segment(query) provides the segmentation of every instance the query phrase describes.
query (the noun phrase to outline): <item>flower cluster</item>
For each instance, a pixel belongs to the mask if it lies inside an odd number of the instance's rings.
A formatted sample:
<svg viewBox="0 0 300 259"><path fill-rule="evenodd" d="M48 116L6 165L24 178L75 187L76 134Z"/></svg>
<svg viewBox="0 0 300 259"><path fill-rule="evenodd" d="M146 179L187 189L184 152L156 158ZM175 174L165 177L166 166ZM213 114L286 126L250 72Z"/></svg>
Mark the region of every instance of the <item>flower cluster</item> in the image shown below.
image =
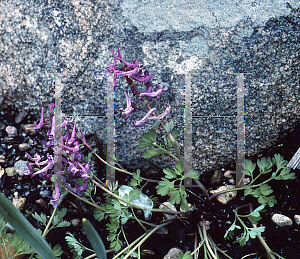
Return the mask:
<svg viewBox="0 0 300 259"><path fill-rule="evenodd" d="M126 80L134 97L138 95L144 104L145 100L144 97L148 97L155 98L155 107L151 107L148 100L147 106L149 110L145 116L141 120L137 121L133 120L130 126L131 129L142 126L149 120L160 120L164 118L164 117L169 118L171 108L170 104L167 105L164 112L157 116L155 112L157 111L156 107L157 99L159 99L163 92L169 88L162 88L160 85L156 84L156 86L153 85L148 82L156 77L149 75L149 72L146 70L142 76L142 70L146 67L139 64L136 58L133 63L129 63L122 58L121 53L118 46L118 57L116 57L113 49L112 52L114 59L113 66L110 62L108 67L105 69L114 74L114 90L118 80L117 74L121 74ZM127 102L127 106L126 109L120 109L123 115L125 115L125 120L127 120L130 113L138 110L137 105L129 96L128 90L126 89L125 94ZM137 84L133 80L141 83L141 86L146 86L146 90L142 93L136 88ZM118 59L122 63L118 66L116 63ZM155 86L157 91L152 91Z"/></svg>
<svg viewBox="0 0 300 259"><path fill-rule="evenodd" d="M42 141L45 146L44 152L48 150L51 146L53 150L53 156L47 153L47 157L43 162L41 156L37 153L32 157L26 152L27 157L35 163L26 162L28 169L23 173L33 177L37 175L46 180L53 180L55 188L54 194L51 198L55 208L58 204L58 202L60 195L58 181L59 176L54 173L54 164L58 161L58 157L61 157L62 167L61 182L70 190L80 195L88 186L88 182L90 165L83 159L80 152L84 147L85 145L90 148L81 130L76 128L76 123L69 121L65 118L63 118L63 123L57 126L62 129L66 129L67 132L65 136L61 135L61 144L59 145L60 149L56 149L58 144L55 138L55 117L54 112L55 104L53 103L48 106L51 112L50 119L48 118L44 120L44 108L42 107L41 119L38 125L34 124L37 131L46 125L53 124L47 134L49 141ZM35 164L39 168L32 168Z"/></svg>

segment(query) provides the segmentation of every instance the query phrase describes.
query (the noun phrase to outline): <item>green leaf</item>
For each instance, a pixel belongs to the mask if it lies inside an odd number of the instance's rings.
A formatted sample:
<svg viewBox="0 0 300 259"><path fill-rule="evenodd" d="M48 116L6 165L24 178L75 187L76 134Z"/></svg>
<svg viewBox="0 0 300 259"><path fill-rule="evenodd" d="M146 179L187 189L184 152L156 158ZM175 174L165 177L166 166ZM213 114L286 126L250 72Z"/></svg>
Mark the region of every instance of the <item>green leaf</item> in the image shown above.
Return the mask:
<svg viewBox="0 0 300 259"><path fill-rule="evenodd" d="M275 154L273 160L273 161L276 165L277 166L277 170L278 170L285 167L286 166L288 162L285 160L283 158L280 154Z"/></svg>
<svg viewBox="0 0 300 259"><path fill-rule="evenodd" d="M259 217L260 215L260 211L261 211L266 207L264 205L260 205L260 206L256 208L253 212L248 215L250 215L254 217Z"/></svg>
<svg viewBox="0 0 300 259"><path fill-rule="evenodd" d="M33 219L34 218L40 222L45 226L47 225L46 214L42 213L40 214L42 215L38 215L35 211L35 214L32 214Z"/></svg>
<svg viewBox="0 0 300 259"><path fill-rule="evenodd" d="M179 204L181 202L180 191L175 188L171 188L169 194L172 196L169 199L170 203L173 204Z"/></svg>
<svg viewBox="0 0 300 259"><path fill-rule="evenodd" d="M173 121L171 121L165 124L165 129L169 132L171 132L173 130L174 126L174 125Z"/></svg>
<svg viewBox="0 0 300 259"><path fill-rule="evenodd" d="M142 183L142 177L141 179L140 174L141 170L139 169L137 169L136 173L133 173L133 178L132 178L130 183L131 187L135 187L139 185L140 185L141 181Z"/></svg>
<svg viewBox="0 0 300 259"><path fill-rule="evenodd" d="M295 179L295 173L290 173L291 169L286 167L284 168L283 168L279 175L275 177L275 180L291 180Z"/></svg>
<svg viewBox="0 0 300 259"><path fill-rule="evenodd" d="M273 194L273 190L270 188L272 187L267 184L263 184L259 186L260 191L262 195L267 196L271 194L272 192Z"/></svg>
<svg viewBox="0 0 300 259"><path fill-rule="evenodd" d="M249 187L245 187L244 194L244 196L251 195L252 195L252 189Z"/></svg>
<svg viewBox="0 0 300 259"><path fill-rule="evenodd" d="M233 223L226 232L224 236L225 239L232 239L233 237L233 233L235 229L241 229L241 227L237 225L234 224L236 223Z"/></svg>
<svg viewBox="0 0 300 259"><path fill-rule="evenodd" d="M107 258L105 247L102 241L102 240L97 232L88 219L84 218L82 220L83 227L90 242L98 258L105 259Z"/></svg>
<svg viewBox="0 0 300 259"><path fill-rule="evenodd" d="M143 153L143 157L145 158L149 158L161 153L164 153L160 151L162 150L155 148L149 148L146 150L147 151Z"/></svg>
<svg viewBox="0 0 300 259"><path fill-rule="evenodd" d="M265 228L263 225L262 227L252 228L248 228L250 237L253 239L257 237L255 236L260 236L262 232L266 231L265 230Z"/></svg>
<svg viewBox="0 0 300 259"><path fill-rule="evenodd" d="M70 226L71 223L67 221L63 221L59 223L56 227L66 227Z"/></svg>
<svg viewBox="0 0 300 259"><path fill-rule="evenodd" d="M184 166L182 162L180 161L176 161L175 164L175 166L177 170L180 174L184 171Z"/></svg>
<svg viewBox="0 0 300 259"><path fill-rule="evenodd" d="M0 215L6 219L9 223L27 243L43 258L56 259L50 247L45 240L29 222L15 206L0 192Z"/></svg>
<svg viewBox="0 0 300 259"><path fill-rule="evenodd" d="M188 178L197 179L199 178L199 172L196 170L192 169L184 175L184 178Z"/></svg>
<svg viewBox="0 0 300 259"><path fill-rule="evenodd" d="M61 256L63 253L63 252L60 245L58 244L54 246L52 250L53 250L54 255L57 257Z"/></svg>
<svg viewBox="0 0 300 259"><path fill-rule="evenodd" d="M153 129L150 130L150 131L146 133L138 139L139 141L139 143L138 148L141 149L149 146L153 144L152 143L156 141L157 134L155 130Z"/></svg>
<svg viewBox="0 0 300 259"><path fill-rule="evenodd" d="M177 177L176 173L172 170L168 168L164 168L166 169L163 169L164 174L165 172L165 177L168 179L176 179Z"/></svg>
<svg viewBox="0 0 300 259"><path fill-rule="evenodd" d="M153 128L153 129L157 129L160 125L161 124L161 120L158 120L154 123Z"/></svg>
<svg viewBox="0 0 300 259"><path fill-rule="evenodd" d="M244 160L245 164L245 175L252 176L253 171L255 170L256 164L257 163L252 163L252 161L247 159Z"/></svg>
<svg viewBox="0 0 300 259"><path fill-rule="evenodd" d="M179 259L193 259L193 254L192 256L190 251L186 251L188 252L185 252L185 254L182 254L182 252L179 252L178 255L175 256Z"/></svg>
<svg viewBox="0 0 300 259"><path fill-rule="evenodd" d="M173 188L174 188L174 182L175 181L171 182L165 178L162 177L162 181L160 181L156 187L157 191L157 194L162 195L160 196L164 196L167 195L170 189Z"/></svg>
<svg viewBox="0 0 300 259"><path fill-rule="evenodd" d="M105 215L105 212L98 208L95 208L93 211L94 218L99 221L103 220L104 219L108 217L104 217L108 215ZM105 209L105 206L102 204L99 206Z"/></svg>
<svg viewBox="0 0 300 259"><path fill-rule="evenodd" d="M80 259L80 257L83 252L84 251L82 247L70 232L66 232L67 236L65 238L69 247L72 249L73 248L79 257Z"/></svg>

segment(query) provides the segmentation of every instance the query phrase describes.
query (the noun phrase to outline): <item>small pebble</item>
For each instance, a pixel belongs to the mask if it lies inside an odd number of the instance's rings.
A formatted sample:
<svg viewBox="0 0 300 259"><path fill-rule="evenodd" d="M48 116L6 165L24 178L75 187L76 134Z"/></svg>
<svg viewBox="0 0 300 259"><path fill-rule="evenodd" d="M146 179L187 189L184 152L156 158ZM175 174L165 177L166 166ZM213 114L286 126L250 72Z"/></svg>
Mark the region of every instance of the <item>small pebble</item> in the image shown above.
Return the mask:
<svg viewBox="0 0 300 259"><path fill-rule="evenodd" d="M165 202L163 203L159 206L159 210L160 209L166 210L177 211L175 206L169 202ZM172 214L163 213L164 217L168 220L168 219L172 219L176 217L174 216L176 215Z"/></svg>
<svg viewBox="0 0 300 259"><path fill-rule="evenodd" d="M172 247L164 257L163 259L178 259L177 255L181 252L182 254L183 252L181 250L175 247L173 249Z"/></svg>
<svg viewBox="0 0 300 259"><path fill-rule="evenodd" d="M277 225L281 227L285 226L289 226L292 225L292 220L288 217L281 214L279 214L275 213L272 217L273 218L271 218L273 222Z"/></svg>
<svg viewBox="0 0 300 259"><path fill-rule="evenodd" d="M237 191L231 191L233 192L228 192L218 195L216 198L219 202L223 204L227 204L228 202L236 197L237 193ZM229 189L234 188L234 186L232 185L228 185L226 186L222 186L220 187L216 190L212 190L209 192L213 194Z"/></svg>
<svg viewBox="0 0 300 259"><path fill-rule="evenodd" d="M8 135L10 138L18 136L17 135L17 129L15 127L11 126L7 126L6 129L5 129L8 134Z"/></svg>
<svg viewBox="0 0 300 259"><path fill-rule="evenodd" d="M34 135L35 135L35 126L32 124L25 124L23 127L24 130L26 134L31 136Z"/></svg>
<svg viewBox="0 0 300 259"><path fill-rule="evenodd" d="M14 165L14 168L19 176L23 176L24 175L24 171L28 169L27 164L27 162L23 160L21 160L17 161Z"/></svg>
<svg viewBox="0 0 300 259"><path fill-rule="evenodd" d="M25 204L26 198L25 198L19 197L21 198L13 198L13 203L17 209L22 210L22 208L23 208Z"/></svg>
<svg viewBox="0 0 300 259"><path fill-rule="evenodd" d="M300 215L296 215L295 214L294 219L297 225L300 225Z"/></svg>
<svg viewBox="0 0 300 259"><path fill-rule="evenodd" d="M4 176L5 171L6 170L2 169L1 165L0 168L0 178L2 178L3 174Z"/></svg>
<svg viewBox="0 0 300 259"><path fill-rule="evenodd" d="M41 193L40 194L43 198L48 197L51 195L51 191L43 190L39 192Z"/></svg>
<svg viewBox="0 0 300 259"><path fill-rule="evenodd" d="M229 170L224 173L224 177L229 178L233 178L236 173L237 172L234 172L230 170Z"/></svg>
<svg viewBox="0 0 300 259"><path fill-rule="evenodd" d="M17 124L21 122L26 116L28 113L25 111L23 111L19 113L15 118L15 123L17 123Z"/></svg>
<svg viewBox="0 0 300 259"><path fill-rule="evenodd" d="M23 144L19 144L19 146L18 146L20 151L25 151L30 149L30 146L26 143L21 143Z"/></svg>
<svg viewBox="0 0 300 259"><path fill-rule="evenodd" d="M11 177L17 174L17 173L14 168L15 167L9 167L5 169L5 174L6 172L7 176Z"/></svg>
<svg viewBox="0 0 300 259"><path fill-rule="evenodd" d="M211 183L216 183L220 182L222 176L222 172L218 170L216 170L211 178Z"/></svg>
<svg viewBox="0 0 300 259"><path fill-rule="evenodd" d="M0 155L0 164L4 164L5 162L5 156L4 155Z"/></svg>
<svg viewBox="0 0 300 259"><path fill-rule="evenodd" d="M76 219L73 219L70 221L72 225L73 226L77 228L79 228L81 225L81 220L78 218L74 218Z"/></svg>
<svg viewBox="0 0 300 259"><path fill-rule="evenodd" d="M45 207L46 205L46 201L44 199L40 198L41 199L36 200L36 204L37 204L42 207Z"/></svg>
<svg viewBox="0 0 300 259"><path fill-rule="evenodd" d="M168 233L168 229L166 227L162 227L158 229L155 233L161 235L167 235Z"/></svg>

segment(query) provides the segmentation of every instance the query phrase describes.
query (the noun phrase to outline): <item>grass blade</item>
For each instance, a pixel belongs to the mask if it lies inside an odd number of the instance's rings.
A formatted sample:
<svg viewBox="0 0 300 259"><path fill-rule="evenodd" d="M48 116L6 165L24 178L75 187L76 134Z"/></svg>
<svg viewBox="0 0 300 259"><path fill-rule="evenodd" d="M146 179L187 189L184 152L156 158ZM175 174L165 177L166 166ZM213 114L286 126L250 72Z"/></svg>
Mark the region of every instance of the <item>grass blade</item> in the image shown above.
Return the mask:
<svg viewBox="0 0 300 259"><path fill-rule="evenodd" d="M96 254L98 259L107 259L105 247L100 237L97 232L88 219L84 218L82 220L83 227L90 242Z"/></svg>
<svg viewBox="0 0 300 259"><path fill-rule="evenodd" d="M51 248L45 240L23 215L0 191L0 214L18 233L36 252L39 255L43 258L51 259L55 259L54 255Z"/></svg>

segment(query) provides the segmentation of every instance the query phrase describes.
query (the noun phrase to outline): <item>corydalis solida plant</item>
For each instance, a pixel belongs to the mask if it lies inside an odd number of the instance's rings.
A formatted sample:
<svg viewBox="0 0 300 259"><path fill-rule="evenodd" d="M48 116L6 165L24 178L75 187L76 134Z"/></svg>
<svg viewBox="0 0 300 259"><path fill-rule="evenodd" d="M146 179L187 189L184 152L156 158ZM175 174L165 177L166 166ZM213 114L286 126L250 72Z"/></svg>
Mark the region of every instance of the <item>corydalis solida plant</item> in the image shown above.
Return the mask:
<svg viewBox="0 0 300 259"><path fill-rule="evenodd" d="M146 101L146 105L149 110L146 114L142 119L137 121L133 120L130 126L131 130L132 129L143 126L150 120L159 120L170 117L170 113L171 107L169 103L165 108L165 111L160 114L161 115L156 115L157 107L157 99L159 99L163 92L169 88L162 88L160 85L156 84L156 86L153 85L148 82L156 77L149 75L149 72L146 70L142 76L142 70L146 67L139 64L136 58L132 64L128 62L122 58L120 50L118 45L118 58L114 54L114 49L112 52L114 59L113 66L110 62L109 65L111 67L105 67L108 71L114 74L114 90L118 81L118 74L122 75L121 77L125 78L129 86L133 96L134 97L138 96L137 102L140 98L143 102L142 106ZM121 108L122 115L125 115L125 120L127 120L131 112L139 110L138 105L131 99L129 95L128 90L126 90L125 93L127 104L126 109ZM133 81L141 82L141 87L146 86L146 90L142 93L137 89L137 83ZM150 103L150 98L155 98L155 107L150 107L154 105ZM121 64L117 65L117 60L119 60ZM155 86L157 90L156 91L152 91ZM147 103L145 97L149 98Z"/></svg>
<svg viewBox="0 0 300 259"><path fill-rule="evenodd" d="M86 190L88 186L89 173L90 166L83 158L80 152L85 146L90 147L81 130L76 128L76 123L69 121L65 118L63 118L63 123L57 126L61 128L61 134L64 128L67 131L65 135L61 135L61 154L57 154L55 148L57 144L55 138L55 116L54 112L55 104L53 103L48 106L51 112L50 119L48 118L44 119L44 109L42 106L41 118L38 125L34 124L37 131L43 127L43 126L52 124L51 129L47 132L48 142L42 141L45 146L44 151L47 151L51 146L54 155L47 153L47 159L43 161L41 156L37 153L32 157L26 152L27 157L35 163L26 162L28 169L23 173L26 175L31 175L32 178L37 175L46 180L51 180L54 184L54 194L51 198L54 208L57 207L60 196L60 191L58 181L61 180L65 187L77 194L80 195ZM62 179L58 179L58 176L54 172L54 165L58 160L58 156L61 156L62 164ZM39 168L32 168L36 165Z"/></svg>

